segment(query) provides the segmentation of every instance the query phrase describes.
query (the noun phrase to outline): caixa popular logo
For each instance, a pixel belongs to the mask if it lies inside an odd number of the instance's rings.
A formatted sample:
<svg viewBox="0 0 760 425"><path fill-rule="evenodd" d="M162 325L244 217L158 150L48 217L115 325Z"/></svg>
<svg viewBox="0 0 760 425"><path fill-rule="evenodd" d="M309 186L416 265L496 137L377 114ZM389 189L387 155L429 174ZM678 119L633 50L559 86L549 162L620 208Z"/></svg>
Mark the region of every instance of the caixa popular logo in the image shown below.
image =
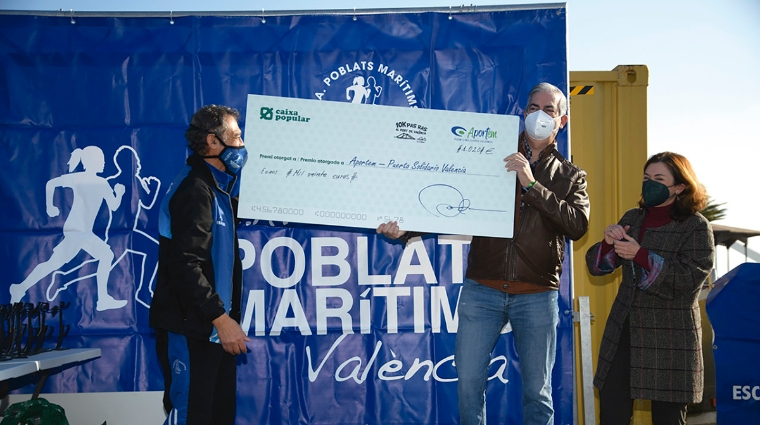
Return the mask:
<svg viewBox="0 0 760 425"><path fill-rule="evenodd" d="M285 109L277 109L270 107L260 107L260 119L265 120L270 120L290 122L309 122L311 118L302 116L297 111Z"/></svg>
<svg viewBox="0 0 760 425"><path fill-rule="evenodd" d="M418 98L411 85L408 77L401 71L396 69L391 65L369 61L356 61L352 63L342 64L324 74L322 80L322 90L314 93L315 97L320 100L342 101L359 104L374 104L392 106L408 106L414 108L418 108Z"/></svg>
<svg viewBox="0 0 760 425"><path fill-rule="evenodd" d="M453 126L451 129L452 134L458 138L466 139L473 141L488 141L497 138L497 131L493 130L489 127L482 129L478 129L474 127L467 128L459 126Z"/></svg>

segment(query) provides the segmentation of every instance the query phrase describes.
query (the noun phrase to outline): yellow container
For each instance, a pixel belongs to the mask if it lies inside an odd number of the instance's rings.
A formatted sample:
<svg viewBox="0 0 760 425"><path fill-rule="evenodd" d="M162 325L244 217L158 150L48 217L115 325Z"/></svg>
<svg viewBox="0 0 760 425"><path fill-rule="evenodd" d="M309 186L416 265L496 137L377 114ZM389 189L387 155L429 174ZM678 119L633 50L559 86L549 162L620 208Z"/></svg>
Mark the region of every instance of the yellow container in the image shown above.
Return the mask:
<svg viewBox="0 0 760 425"><path fill-rule="evenodd" d="M594 370L605 324L621 280L620 272L602 277L593 277L588 273L585 263L585 252L595 243L603 238L603 231L610 223L616 223L625 211L636 206L640 195L643 167L647 157L647 102L648 68L644 65L621 65L610 71L570 71L570 149L572 161L586 171L591 208L589 230L583 238L573 244L573 256L572 267L575 303L574 309L578 311L577 297L589 296L590 311L594 318L591 324L592 361ZM584 424L579 328L576 324L575 344L576 362L576 401L578 408L578 424ZM633 425L652 424L649 403L637 401L634 406ZM595 422L599 424L598 391L595 391Z"/></svg>

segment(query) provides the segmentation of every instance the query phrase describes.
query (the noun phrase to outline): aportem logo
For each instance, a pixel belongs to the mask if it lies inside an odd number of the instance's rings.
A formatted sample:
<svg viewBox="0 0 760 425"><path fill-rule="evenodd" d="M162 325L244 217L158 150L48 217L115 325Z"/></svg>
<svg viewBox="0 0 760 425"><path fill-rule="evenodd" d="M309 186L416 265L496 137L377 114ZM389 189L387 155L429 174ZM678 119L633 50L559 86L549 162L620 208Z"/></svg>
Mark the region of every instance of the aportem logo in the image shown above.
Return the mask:
<svg viewBox="0 0 760 425"><path fill-rule="evenodd" d="M497 139L497 131L493 130L488 127L484 129L476 129L475 127L471 127L469 130L463 127L459 126L455 126L451 128L451 133L458 137L473 140L482 140Z"/></svg>

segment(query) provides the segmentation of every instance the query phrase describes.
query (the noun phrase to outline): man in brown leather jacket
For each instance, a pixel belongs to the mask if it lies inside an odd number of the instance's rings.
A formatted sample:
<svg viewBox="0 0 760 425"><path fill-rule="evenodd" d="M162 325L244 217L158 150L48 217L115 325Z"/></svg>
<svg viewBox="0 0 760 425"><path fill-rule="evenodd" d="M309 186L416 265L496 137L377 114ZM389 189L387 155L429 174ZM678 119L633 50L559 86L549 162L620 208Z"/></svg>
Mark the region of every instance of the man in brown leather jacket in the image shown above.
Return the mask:
<svg viewBox="0 0 760 425"><path fill-rule="evenodd" d="M531 90L525 112L525 131L519 135L519 151L505 158L505 168L517 176L514 237L509 239L473 236L469 252L465 283L459 298L458 313L459 317L455 356L458 379L459 410L462 425L486 424L485 395L491 353L505 324L510 323L519 358L522 382L524 424L554 424L551 378L556 352L556 329L558 322L558 289L566 237L576 241L588 231L589 202L586 190L585 172L566 160L556 149L555 136L568 122L566 97L558 88L548 83L541 83ZM377 231L393 239L404 235L395 222L380 224Z"/></svg>

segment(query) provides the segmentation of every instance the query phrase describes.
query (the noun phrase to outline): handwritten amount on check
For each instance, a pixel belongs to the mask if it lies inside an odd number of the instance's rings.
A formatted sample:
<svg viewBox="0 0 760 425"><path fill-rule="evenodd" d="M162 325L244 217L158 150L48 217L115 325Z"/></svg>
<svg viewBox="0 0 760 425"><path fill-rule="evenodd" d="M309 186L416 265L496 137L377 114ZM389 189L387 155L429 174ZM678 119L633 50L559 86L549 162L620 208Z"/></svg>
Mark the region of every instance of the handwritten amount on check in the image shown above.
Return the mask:
<svg viewBox="0 0 760 425"><path fill-rule="evenodd" d="M343 166L347 165L353 168L385 168L447 173L462 174L467 174L466 166L459 166L454 163L433 164L425 161L415 161L411 163L407 161L402 162L398 162L394 159L389 159L386 163L370 160L362 160L357 157L352 158L347 164L343 161L329 160L309 158L282 157L267 155L260 155L261 157L285 161L292 161L330 165L339 165ZM260 173L274 175L279 174L277 170L264 168ZM286 176L299 176L304 174L296 172L291 169ZM318 177L320 173L308 173L313 177Z"/></svg>

